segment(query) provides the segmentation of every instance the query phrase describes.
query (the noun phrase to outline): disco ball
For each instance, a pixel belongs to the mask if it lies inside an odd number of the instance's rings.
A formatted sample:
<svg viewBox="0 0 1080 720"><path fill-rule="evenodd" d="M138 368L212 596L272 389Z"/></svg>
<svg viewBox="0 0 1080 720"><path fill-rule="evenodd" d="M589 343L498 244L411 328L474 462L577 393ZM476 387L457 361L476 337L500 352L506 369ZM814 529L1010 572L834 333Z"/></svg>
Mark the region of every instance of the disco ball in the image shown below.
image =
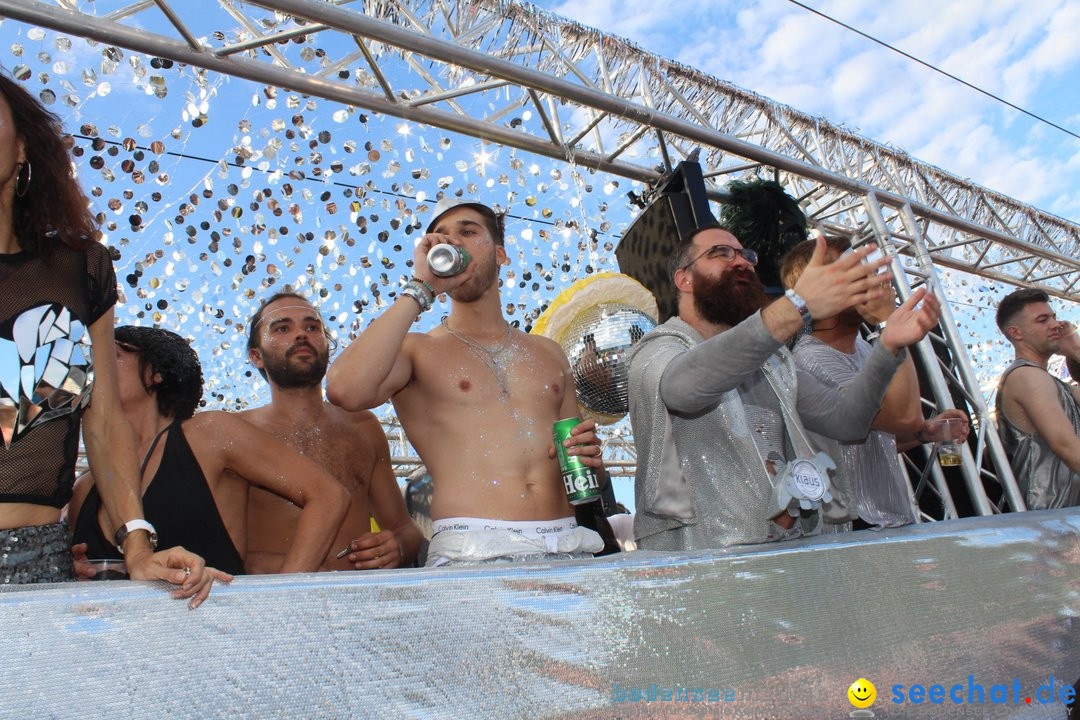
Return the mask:
<svg viewBox="0 0 1080 720"><path fill-rule="evenodd" d="M655 322L641 310L623 303L602 303L585 310L570 324L562 335L561 344L573 370L578 404L600 422L615 422L628 412L628 360L631 347L645 334L655 327Z"/></svg>

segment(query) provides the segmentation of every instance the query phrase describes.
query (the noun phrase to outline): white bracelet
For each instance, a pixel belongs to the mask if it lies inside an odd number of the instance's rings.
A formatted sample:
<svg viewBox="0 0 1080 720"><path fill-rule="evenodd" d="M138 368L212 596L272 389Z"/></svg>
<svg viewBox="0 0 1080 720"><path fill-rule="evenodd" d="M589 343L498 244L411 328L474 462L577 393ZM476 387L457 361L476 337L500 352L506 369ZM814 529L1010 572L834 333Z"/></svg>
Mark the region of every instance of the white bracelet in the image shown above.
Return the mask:
<svg viewBox="0 0 1080 720"><path fill-rule="evenodd" d="M787 289L784 294L803 318L804 323L812 319L809 309L805 300L792 289Z"/></svg>

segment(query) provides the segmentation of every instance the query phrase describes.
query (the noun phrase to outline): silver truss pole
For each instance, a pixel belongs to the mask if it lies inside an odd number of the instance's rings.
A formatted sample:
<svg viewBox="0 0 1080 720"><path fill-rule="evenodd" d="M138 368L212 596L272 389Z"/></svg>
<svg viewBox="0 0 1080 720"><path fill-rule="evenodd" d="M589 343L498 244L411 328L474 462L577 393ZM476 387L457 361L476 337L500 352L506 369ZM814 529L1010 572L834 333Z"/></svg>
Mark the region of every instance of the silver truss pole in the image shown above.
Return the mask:
<svg viewBox="0 0 1080 720"><path fill-rule="evenodd" d="M638 51L642 84L658 76L692 120L642 105L637 97L621 97L610 89L608 60L601 58L605 82L594 82L553 44L551 48L580 83L446 40L434 33L415 32L385 21L317 0L256 0L251 4L317 23L296 36L331 28L465 69L518 86L524 93L546 93L548 103L561 99L574 102L597 117L610 117L655 128L661 149L689 145L677 137L785 171L789 183L804 177L834 195L833 203L850 193L856 200L872 195L877 206L876 221L888 233L880 205L900 209L917 240L905 247L932 276L934 263L1015 285L1037 283L1080 271L1080 260L1072 250L1080 237L1080 227L981 189L883 147L710 79L694 79L690 70ZM193 42L174 10L168 19L187 43L118 23L120 16L95 17L64 7L56 7L40 0L0 0L0 16L249 80L428 125L650 184L661 176L657 170L576 147L576 140L585 136L569 127L548 138L513 130L489 121L424 105L443 99L437 93L411 92L407 100L347 85L292 67L280 67L229 52L234 46L216 50L204 40ZM547 30L576 30L572 37L592 37L569 23L552 23L526 6L489 0L476 0L473 11L490 14L483 27L492 28L504 21L540 35ZM687 83L722 93L736 109L720 116L687 100ZM915 217L939 224L952 241L933 248L919 232ZM761 113L752 135L761 145L741 140L737 126L728 132L730 116L753 121L754 112ZM779 129L798 150L799 159L769 148L769 135ZM1057 288L1041 287L1050 294L1077 302L1076 277ZM954 326L947 340L955 356L965 358L959 375L972 374ZM379 7L398 8L420 26L404 0L381 0ZM973 262L947 251L967 243L975 244ZM995 455L996 433L987 433L990 452L1002 474L1012 472ZM807 124L827 147L816 149L805 138ZM710 176L744 166L707 169ZM149 0L141 5L168 7L165 0ZM1012 507L1023 508L1021 498L1008 495ZM864 172L863 167L876 167L884 177ZM601 54L609 39L604 39L594 51ZM842 174L848 172L868 178L864 181ZM574 146L565 144L564 137L575 137ZM981 399L977 391L968 393L973 400ZM833 150L842 162L832 162ZM769 127L759 125L767 115ZM847 157L853 147L859 155ZM709 197L722 199L714 190Z"/></svg>
<svg viewBox="0 0 1080 720"><path fill-rule="evenodd" d="M952 398L930 338L925 337L912 348L919 356L938 410L953 408ZM977 511L981 515L993 514L993 506L987 498L966 443L961 449L963 454L961 470ZM876 193L872 191L866 194L864 203L873 232L883 250L891 257L895 257L895 248L891 240L893 234L889 230ZM894 260L890 270L900 301L906 301L913 293L902 265ZM931 470L935 485L943 500L948 498L947 505L955 509L944 475L937 466L935 458L931 456L927 461L933 465ZM932 273L932 265L927 262L927 267L923 267L922 258L917 256L920 271ZM942 315L948 311L946 299L940 298L942 305ZM950 342L950 350L955 353L957 349Z"/></svg>
<svg viewBox="0 0 1080 720"><path fill-rule="evenodd" d="M977 446L981 460L983 444L995 467L998 481L1001 485L1013 511L1026 511L1026 504L1020 491L998 433L995 420L988 411L964 344L961 339L950 307L943 297L940 324L950 350L959 381L980 422L979 440ZM900 218L911 239L915 257L921 269L926 272L929 286L935 289L940 288L940 282L926 246L926 242L911 208L905 205L900 210ZM968 475L969 462L982 500L986 500L981 478L981 470L970 456L970 447L965 443L962 448L965 480L971 485ZM980 506L980 514L985 514Z"/></svg>

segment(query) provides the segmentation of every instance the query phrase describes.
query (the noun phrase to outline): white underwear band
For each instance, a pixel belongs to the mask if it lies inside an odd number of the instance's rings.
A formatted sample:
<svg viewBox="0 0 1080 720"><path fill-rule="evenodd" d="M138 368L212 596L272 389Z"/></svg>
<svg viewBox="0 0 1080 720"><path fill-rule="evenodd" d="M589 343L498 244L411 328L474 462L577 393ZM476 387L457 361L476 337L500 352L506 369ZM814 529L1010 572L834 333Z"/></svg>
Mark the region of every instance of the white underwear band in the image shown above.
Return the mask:
<svg viewBox="0 0 1080 720"><path fill-rule="evenodd" d="M587 556L599 551L605 546L599 535L590 529L578 526L574 518L569 517L550 521L506 521L478 518L445 518L433 522L433 532L428 551L428 566L439 565L449 562L481 562L492 558L554 554L572 556L583 554Z"/></svg>
<svg viewBox="0 0 1080 720"><path fill-rule="evenodd" d="M506 521L481 518L455 517L436 520L432 521L433 534L445 531L472 532L489 530L504 530L525 536L539 537L559 534L577 528L576 518L572 517L546 521Z"/></svg>

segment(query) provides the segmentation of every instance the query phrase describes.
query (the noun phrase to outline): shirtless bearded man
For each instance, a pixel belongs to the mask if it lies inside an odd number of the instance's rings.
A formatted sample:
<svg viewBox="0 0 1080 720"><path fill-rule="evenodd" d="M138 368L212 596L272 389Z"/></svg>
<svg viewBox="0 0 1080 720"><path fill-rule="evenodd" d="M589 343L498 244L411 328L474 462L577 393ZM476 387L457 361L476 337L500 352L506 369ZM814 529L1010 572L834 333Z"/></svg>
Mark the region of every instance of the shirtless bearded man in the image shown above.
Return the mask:
<svg viewBox="0 0 1080 720"><path fill-rule="evenodd" d="M403 294L344 351L328 372L327 392L330 401L348 410L376 407L391 398L402 425L432 476L434 489L431 513L434 531L427 566L554 557L587 557L604 547L598 534L575 523L573 510L567 501L551 437L553 422L578 415L570 367L562 350L552 340L516 331L503 316L498 280L499 266L508 263L501 220L487 205L464 203L444 209L441 203L414 253L416 277ZM440 242L465 248L473 259L462 273L451 277L435 277L425 261L429 249ZM592 421L578 424L565 444L594 468L603 468ZM446 292L452 299L451 315L427 334L408 332L421 311L430 306L434 295Z"/></svg>
<svg viewBox="0 0 1080 720"><path fill-rule="evenodd" d="M423 536L409 515L390 465L388 444L380 423L371 412L350 412L325 402L321 384L327 368L330 345L320 314L302 295L281 292L269 298L251 320L249 335L249 357L271 386L271 404L245 411L243 418L324 467L345 487L350 496L348 511L330 551L322 563L321 570L384 569L408 565L415 560ZM253 488L249 501L247 570L252 573L276 573L296 530L297 513L294 505L271 493ZM371 533L370 516L374 516L382 530ZM342 558L336 557L345 546L352 551Z"/></svg>

